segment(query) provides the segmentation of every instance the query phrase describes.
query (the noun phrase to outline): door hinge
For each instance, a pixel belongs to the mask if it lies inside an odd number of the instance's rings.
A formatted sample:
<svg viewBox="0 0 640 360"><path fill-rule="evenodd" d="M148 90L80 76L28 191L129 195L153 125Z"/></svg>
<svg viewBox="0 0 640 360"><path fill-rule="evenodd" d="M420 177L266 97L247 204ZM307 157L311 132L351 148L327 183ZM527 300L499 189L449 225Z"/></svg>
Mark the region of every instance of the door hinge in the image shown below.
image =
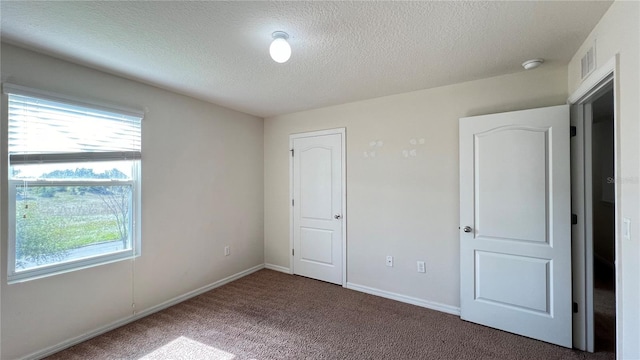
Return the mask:
<svg viewBox="0 0 640 360"><path fill-rule="evenodd" d="M295 249L292 249L292 256L295 256Z"/></svg>
<svg viewBox="0 0 640 360"><path fill-rule="evenodd" d="M575 214L571 214L571 224L574 225L578 223L577 215Z"/></svg>
<svg viewBox="0 0 640 360"><path fill-rule="evenodd" d="M291 156L294 157L294 149L289 150L291 151Z"/></svg>
<svg viewBox="0 0 640 360"><path fill-rule="evenodd" d="M578 313L578 304L577 302L573 302L573 313Z"/></svg>
<svg viewBox="0 0 640 360"><path fill-rule="evenodd" d="M294 203L294 199L292 199L292 206L294 206L295 202Z"/></svg>
<svg viewBox="0 0 640 360"><path fill-rule="evenodd" d="M577 130L576 126L570 126L570 136L573 137L577 135Z"/></svg>

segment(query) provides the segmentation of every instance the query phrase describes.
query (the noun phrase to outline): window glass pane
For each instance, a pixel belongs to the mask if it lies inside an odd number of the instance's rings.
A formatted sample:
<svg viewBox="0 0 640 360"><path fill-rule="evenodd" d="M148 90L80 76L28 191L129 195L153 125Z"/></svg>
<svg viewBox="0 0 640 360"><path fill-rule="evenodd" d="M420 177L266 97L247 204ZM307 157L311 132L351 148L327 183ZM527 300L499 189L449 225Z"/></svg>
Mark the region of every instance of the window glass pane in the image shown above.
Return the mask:
<svg viewBox="0 0 640 360"><path fill-rule="evenodd" d="M46 164L12 165L10 173L10 179L19 180L35 180L39 179L44 180L131 180L133 177L133 169L134 161L107 161L103 162L60 163Z"/></svg>
<svg viewBox="0 0 640 360"><path fill-rule="evenodd" d="M132 194L132 185L93 186L89 183L85 186L34 186L22 185L16 186L16 253L15 270L18 272L50 264L56 264L115 252L132 249L131 232Z"/></svg>

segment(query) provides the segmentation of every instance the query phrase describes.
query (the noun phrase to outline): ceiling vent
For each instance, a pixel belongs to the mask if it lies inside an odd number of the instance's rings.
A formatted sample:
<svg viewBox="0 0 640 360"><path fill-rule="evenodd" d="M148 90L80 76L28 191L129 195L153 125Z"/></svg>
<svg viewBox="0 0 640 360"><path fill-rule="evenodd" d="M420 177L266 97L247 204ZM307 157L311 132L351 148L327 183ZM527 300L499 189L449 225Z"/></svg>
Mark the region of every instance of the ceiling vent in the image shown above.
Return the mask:
<svg viewBox="0 0 640 360"><path fill-rule="evenodd" d="M595 49L595 40L593 45L589 48L581 60L581 79L585 80L584 79L595 70L596 66Z"/></svg>

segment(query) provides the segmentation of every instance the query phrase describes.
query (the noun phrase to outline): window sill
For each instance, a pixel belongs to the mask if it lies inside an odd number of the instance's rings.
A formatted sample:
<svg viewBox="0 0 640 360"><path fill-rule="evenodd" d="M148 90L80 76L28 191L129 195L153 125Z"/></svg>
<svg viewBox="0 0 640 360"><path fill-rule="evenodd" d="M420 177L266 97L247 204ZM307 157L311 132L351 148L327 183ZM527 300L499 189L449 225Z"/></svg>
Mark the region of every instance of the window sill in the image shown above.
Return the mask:
<svg viewBox="0 0 640 360"><path fill-rule="evenodd" d="M47 265L31 269L18 272L8 276L7 282L9 285L27 282L33 280L41 279L53 276L113 263L129 260L134 260L141 255L131 250L121 251L121 252L81 259L60 264Z"/></svg>

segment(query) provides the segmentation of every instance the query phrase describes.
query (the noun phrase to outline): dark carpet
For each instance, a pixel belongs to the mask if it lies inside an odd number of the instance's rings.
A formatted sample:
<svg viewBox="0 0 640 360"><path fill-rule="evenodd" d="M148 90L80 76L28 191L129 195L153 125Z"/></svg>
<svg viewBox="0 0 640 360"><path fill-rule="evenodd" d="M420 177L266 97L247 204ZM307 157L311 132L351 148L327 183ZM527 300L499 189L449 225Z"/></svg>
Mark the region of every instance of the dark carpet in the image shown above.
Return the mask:
<svg viewBox="0 0 640 360"><path fill-rule="evenodd" d="M615 279L615 273L613 268L603 264L594 258L594 323L595 351L615 351L616 316Z"/></svg>
<svg viewBox="0 0 640 360"><path fill-rule="evenodd" d="M463 321L455 316L350 290L323 282L262 269L253 274L70 348L52 356L47 359L205 359L221 360L242 359L510 359L614 359L613 352L587 353L564 348Z"/></svg>

